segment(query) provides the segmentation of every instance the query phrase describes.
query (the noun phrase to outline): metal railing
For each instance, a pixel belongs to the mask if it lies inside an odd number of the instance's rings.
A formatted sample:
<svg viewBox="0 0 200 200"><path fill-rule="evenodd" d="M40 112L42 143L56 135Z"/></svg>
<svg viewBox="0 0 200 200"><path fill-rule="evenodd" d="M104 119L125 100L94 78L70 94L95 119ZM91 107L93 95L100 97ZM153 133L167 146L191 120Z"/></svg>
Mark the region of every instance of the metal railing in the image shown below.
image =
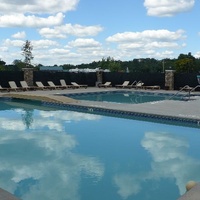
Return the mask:
<svg viewBox="0 0 200 200"><path fill-rule="evenodd" d="M199 89L200 85L197 85L197 86L193 88L190 92L195 91L198 87Z"/></svg>
<svg viewBox="0 0 200 200"><path fill-rule="evenodd" d="M180 92L185 91L187 90L188 92L189 100L190 98L190 92L194 89L189 86L190 85L186 85L182 88L176 93L169 98L169 100L173 98L179 94Z"/></svg>

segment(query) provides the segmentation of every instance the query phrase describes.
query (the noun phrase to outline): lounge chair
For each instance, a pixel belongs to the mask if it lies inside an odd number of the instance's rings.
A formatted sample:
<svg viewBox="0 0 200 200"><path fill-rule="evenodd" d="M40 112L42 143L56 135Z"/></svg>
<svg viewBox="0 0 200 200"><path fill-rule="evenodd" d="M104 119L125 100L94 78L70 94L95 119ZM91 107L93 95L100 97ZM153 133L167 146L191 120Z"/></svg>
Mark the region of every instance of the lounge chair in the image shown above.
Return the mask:
<svg viewBox="0 0 200 200"><path fill-rule="evenodd" d="M22 91L26 90L21 87L18 87L15 82L16 81L10 81L8 82L10 86L9 90L12 91L10 90L18 91Z"/></svg>
<svg viewBox="0 0 200 200"><path fill-rule="evenodd" d="M26 81L20 81L20 83L23 89L26 90L35 90L38 88L34 86L29 86Z"/></svg>
<svg viewBox="0 0 200 200"><path fill-rule="evenodd" d="M9 92L9 88L3 88L0 84L0 91L2 92L6 92L4 91Z"/></svg>
<svg viewBox="0 0 200 200"><path fill-rule="evenodd" d="M60 79L61 86L67 88L76 88L72 85L67 85L64 79Z"/></svg>
<svg viewBox="0 0 200 200"><path fill-rule="evenodd" d="M112 86L111 82L106 82L103 84L98 84L99 89L101 87L107 88L108 87L112 87Z"/></svg>
<svg viewBox="0 0 200 200"><path fill-rule="evenodd" d="M154 90L158 89L159 91L160 87L159 85L154 85L152 86L143 86L144 89L149 89Z"/></svg>
<svg viewBox="0 0 200 200"><path fill-rule="evenodd" d="M46 82L50 85L49 86L55 89L64 89L66 88L60 85L56 85L51 81Z"/></svg>
<svg viewBox="0 0 200 200"><path fill-rule="evenodd" d="M137 83L137 81L134 81L133 83L124 87L125 88L129 88L130 89L134 87L135 87L135 86Z"/></svg>
<svg viewBox="0 0 200 200"><path fill-rule="evenodd" d="M139 89L139 88L142 89L145 87L143 85L145 84L143 82L139 81L137 84L132 87L132 88Z"/></svg>
<svg viewBox="0 0 200 200"><path fill-rule="evenodd" d="M38 81L34 82L36 83L38 89L44 90L47 89L56 89L54 87L48 86L44 86L42 82Z"/></svg>
<svg viewBox="0 0 200 200"><path fill-rule="evenodd" d="M82 84L83 85L78 84L75 82L71 82L72 85L77 88L87 88L89 86Z"/></svg>
<svg viewBox="0 0 200 200"><path fill-rule="evenodd" d="M124 83L120 85L115 85L116 88L123 88L127 87L130 82L131 81L124 81Z"/></svg>

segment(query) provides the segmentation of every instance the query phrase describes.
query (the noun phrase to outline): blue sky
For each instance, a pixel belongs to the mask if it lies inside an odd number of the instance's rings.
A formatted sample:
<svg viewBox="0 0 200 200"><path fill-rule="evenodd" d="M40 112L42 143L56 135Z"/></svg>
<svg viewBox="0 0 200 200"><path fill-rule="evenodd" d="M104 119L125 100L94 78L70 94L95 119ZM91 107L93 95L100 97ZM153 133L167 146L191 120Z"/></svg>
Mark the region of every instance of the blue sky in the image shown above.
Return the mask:
<svg viewBox="0 0 200 200"><path fill-rule="evenodd" d="M159 60L166 58L177 58L180 53L186 54L190 52L198 59L200 56L200 25L197 23L200 18L200 0L103 0L99 1L89 0L25 0L20 0L10 1L0 0L0 59L10 64L16 59L23 60L21 53L21 48L26 40L30 40L33 46L33 54L34 58L32 64L52 65L89 63L94 61L98 61L109 56L115 59L124 61L139 58L155 58Z"/></svg>

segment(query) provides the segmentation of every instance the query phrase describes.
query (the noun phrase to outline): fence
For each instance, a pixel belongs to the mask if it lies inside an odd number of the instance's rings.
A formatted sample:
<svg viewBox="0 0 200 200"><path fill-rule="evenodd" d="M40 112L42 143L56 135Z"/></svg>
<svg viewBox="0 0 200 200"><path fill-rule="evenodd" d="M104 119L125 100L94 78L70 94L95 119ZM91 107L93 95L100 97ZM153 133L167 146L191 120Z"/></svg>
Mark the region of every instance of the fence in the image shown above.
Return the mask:
<svg viewBox="0 0 200 200"><path fill-rule="evenodd" d="M60 79L64 79L68 85L72 81L74 81L80 84L86 84L89 86L95 86L97 81L97 75L95 72L87 73L60 72L50 71L34 71L33 74L33 82L39 81L43 82L44 85L47 85L47 81L51 80L52 81L57 85L61 84L60 83ZM127 80L131 81L129 82L137 81L141 80L146 85L157 85L161 86L162 89L165 89L165 73L128 73L108 72L103 72L102 75L102 82L111 81L113 85L120 84ZM189 85L190 87L194 87L199 84L198 83L197 78L197 74L195 73L175 73L174 76L174 89L177 90L185 85ZM0 85L3 87L9 87L8 82L9 81L15 81L18 86L20 86L20 81L25 79L24 78L24 72L22 71L0 71Z"/></svg>

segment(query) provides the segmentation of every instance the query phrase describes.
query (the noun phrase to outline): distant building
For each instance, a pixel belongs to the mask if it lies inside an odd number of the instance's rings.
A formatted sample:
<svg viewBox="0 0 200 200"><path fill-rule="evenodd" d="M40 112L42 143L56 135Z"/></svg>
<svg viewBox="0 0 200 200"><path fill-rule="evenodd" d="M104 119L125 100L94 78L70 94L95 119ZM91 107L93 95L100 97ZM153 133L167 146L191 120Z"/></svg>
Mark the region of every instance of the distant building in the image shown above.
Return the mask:
<svg viewBox="0 0 200 200"><path fill-rule="evenodd" d="M54 71L67 72L65 71L77 73L81 72L85 73L94 72L100 71L100 70L104 72L109 72L111 71L107 69L103 70L102 70L98 68L93 69L85 68L81 69L77 68L66 70L63 69L63 67L59 67L53 66L54 67L48 66L41 66L40 69L40 71Z"/></svg>
<svg viewBox="0 0 200 200"><path fill-rule="evenodd" d="M101 70L101 71L105 72L109 72L111 71L107 69L103 70L102 70L98 68L93 69L85 68L82 69L76 68L72 69L70 69L69 72L76 72L74 73L82 72L87 73L92 72L96 72Z"/></svg>
<svg viewBox="0 0 200 200"><path fill-rule="evenodd" d="M51 67L53 66L41 66L40 69L40 71L63 71L63 67L59 67L55 66Z"/></svg>

